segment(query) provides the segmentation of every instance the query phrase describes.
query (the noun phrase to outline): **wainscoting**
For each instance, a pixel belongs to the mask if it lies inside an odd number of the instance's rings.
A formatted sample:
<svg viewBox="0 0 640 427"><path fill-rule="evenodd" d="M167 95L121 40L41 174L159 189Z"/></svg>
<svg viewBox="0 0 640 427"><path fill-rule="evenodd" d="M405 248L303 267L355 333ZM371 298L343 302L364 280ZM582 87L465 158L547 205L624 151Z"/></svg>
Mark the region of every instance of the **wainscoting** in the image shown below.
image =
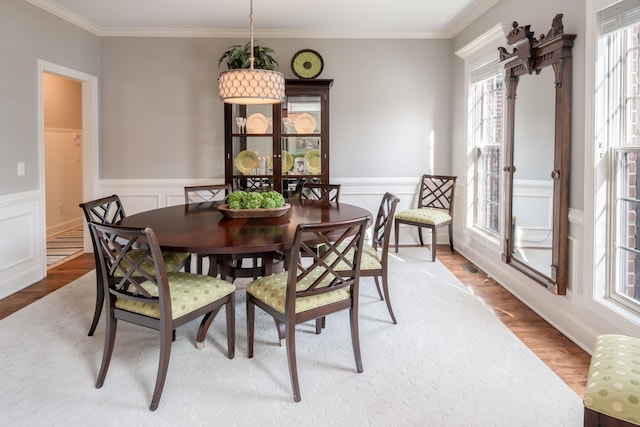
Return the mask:
<svg viewBox="0 0 640 427"><path fill-rule="evenodd" d="M46 274L45 251L45 234L43 197L41 193L37 191L0 196L0 234L2 240L0 246L0 298L7 296L43 278Z"/></svg>

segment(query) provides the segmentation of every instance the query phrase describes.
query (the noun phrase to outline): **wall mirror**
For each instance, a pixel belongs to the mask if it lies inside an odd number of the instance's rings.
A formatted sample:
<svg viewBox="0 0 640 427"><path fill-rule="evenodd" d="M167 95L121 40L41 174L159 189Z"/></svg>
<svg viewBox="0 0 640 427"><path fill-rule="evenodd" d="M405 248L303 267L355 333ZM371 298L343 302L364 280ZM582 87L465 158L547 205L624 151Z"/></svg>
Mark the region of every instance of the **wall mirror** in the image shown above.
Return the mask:
<svg viewBox="0 0 640 427"><path fill-rule="evenodd" d="M500 59L504 71L505 109L504 135L505 139L504 178L504 222L503 261L527 275L556 294L565 295L568 277L568 212L570 149L572 65L571 51L575 34L564 34L561 13L553 19L550 31L536 39L529 26L520 26L516 21L506 39L513 52L499 47Z"/></svg>

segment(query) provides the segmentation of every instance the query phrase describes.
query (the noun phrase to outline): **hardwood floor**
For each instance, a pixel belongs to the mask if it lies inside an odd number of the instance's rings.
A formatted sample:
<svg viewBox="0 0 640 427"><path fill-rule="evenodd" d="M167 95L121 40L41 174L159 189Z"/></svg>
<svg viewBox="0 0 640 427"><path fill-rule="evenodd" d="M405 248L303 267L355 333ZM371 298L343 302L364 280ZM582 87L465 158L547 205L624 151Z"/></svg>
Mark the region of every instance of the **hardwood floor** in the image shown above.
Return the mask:
<svg viewBox="0 0 640 427"><path fill-rule="evenodd" d="M32 303L78 278L95 268L95 262L93 254L83 254L47 271L47 277L20 291L5 298L0 300L0 319L4 318L24 307Z"/></svg>
<svg viewBox="0 0 640 427"><path fill-rule="evenodd" d="M586 379L590 363L590 355L575 344L496 282L481 271L476 273L468 271L465 267L474 266L462 256L456 253L452 254L447 246L438 247L437 258L464 284L491 309L496 315L511 331L581 397L585 394Z"/></svg>
<svg viewBox="0 0 640 427"><path fill-rule="evenodd" d="M511 294L481 271L473 272L473 264L458 254L451 254L446 245L438 250L438 259L463 283L489 307L508 328L581 397L584 393L590 360L590 355L572 342ZM71 282L95 267L93 254L84 254L57 267L50 269L46 278L0 301L0 320L48 294Z"/></svg>

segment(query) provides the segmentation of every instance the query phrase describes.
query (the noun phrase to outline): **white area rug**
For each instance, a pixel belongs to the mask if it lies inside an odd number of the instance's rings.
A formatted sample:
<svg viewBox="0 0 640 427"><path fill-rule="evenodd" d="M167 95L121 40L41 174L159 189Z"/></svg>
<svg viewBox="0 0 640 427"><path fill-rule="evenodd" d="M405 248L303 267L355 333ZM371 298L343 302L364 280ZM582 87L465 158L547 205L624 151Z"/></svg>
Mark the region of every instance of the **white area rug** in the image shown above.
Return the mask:
<svg viewBox="0 0 640 427"><path fill-rule="evenodd" d="M392 301L399 324L391 325L384 301L379 301L372 278L363 278L361 304L361 339L364 373L356 374L346 313L328 318L326 330L315 336L312 323L298 327L297 347L302 403L293 402L284 346L279 348L273 320L257 309L255 358L247 359L244 293L241 284L237 294L237 343L235 360L226 359L223 312L214 320L203 351L195 348L196 321L178 330L173 346L167 380L158 411L147 410L156 376L159 343L157 332L120 322L112 361L104 386L98 390L94 386L103 351L103 319L93 337L86 336L93 312L95 272L88 274L0 322L0 426L193 426L197 425L244 426L254 425L277 426L582 426L582 404L580 399L439 262L430 263L426 249L404 248L390 259Z"/></svg>

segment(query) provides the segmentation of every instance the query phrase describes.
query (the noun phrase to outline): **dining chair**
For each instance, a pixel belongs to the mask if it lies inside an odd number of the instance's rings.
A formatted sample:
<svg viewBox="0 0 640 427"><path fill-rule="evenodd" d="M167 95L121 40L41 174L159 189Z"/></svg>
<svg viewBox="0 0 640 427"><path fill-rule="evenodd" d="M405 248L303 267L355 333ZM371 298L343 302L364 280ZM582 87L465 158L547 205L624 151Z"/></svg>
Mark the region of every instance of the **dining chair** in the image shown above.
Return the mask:
<svg viewBox="0 0 640 427"><path fill-rule="evenodd" d="M301 200L319 200L322 202L339 202L341 186L340 184L333 184L319 183L314 181L310 181L302 179L296 187L295 193L295 197ZM317 252L323 250L321 243L313 249Z"/></svg>
<svg viewBox="0 0 640 427"><path fill-rule="evenodd" d="M380 299L385 301L391 318L393 323L398 324L391 305L388 283L388 261L389 241L392 229L393 219L399 198L388 192L383 195L372 230L372 234L371 245L365 240L363 247L360 273L360 277L373 277L375 282L377 291ZM336 257L331 254L328 260L333 261ZM342 264L337 269L343 268Z"/></svg>
<svg viewBox="0 0 640 427"><path fill-rule="evenodd" d="M87 223L95 222L103 224L117 224L126 216L125 211L119 196L115 195L109 196L78 204L82 209ZM102 284L100 264L98 259L99 253L98 248L92 234L91 235L96 268L96 300L94 314L88 336L92 336L94 333L100 318L102 311L104 299L104 289ZM188 271L189 267L190 253L163 251L163 259L166 266L170 271L176 271L184 268ZM136 249L132 249L131 258L142 253Z"/></svg>
<svg viewBox="0 0 640 427"><path fill-rule="evenodd" d="M232 190L231 184L210 184L212 185L184 186L184 192L185 204L198 203L225 202ZM203 271L204 258L208 258L209 264L209 275L215 278L218 274L218 259L216 255L212 254L197 254L196 263L196 272L201 275Z"/></svg>
<svg viewBox="0 0 640 427"><path fill-rule="evenodd" d="M361 266L361 277L373 277L375 282L378 293L381 299L385 300L389 313L393 323L397 324L396 318L393 311L390 299L388 281L388 263L389 241L392 229L393 220L399 199L397 196L387 192L383 197L380 204L372 232L373 232L371 245L365 244L362 255Z"/></svg>
<svg viewBox="0 0 640 427"><path fill-rule="evenodd" d="M295 325L316 319L316 333L319 333L319 321L328 315L349 309L352 345L358 374L363 371L359 341L358 320L358 302L361 258L368 216L346 221L309 224L299 224L296 229L291 253L305 256L290 256L287 271L258 279L249 283L246 288L248 357L252 359L254 351L254 337L255 307L258 307L273 317L279 329L286 339L286 349L294 401L301 401L295 346ZM328 249L321 254L316 254L308 242L322 242ZM350 269L335 269L340 264L347 264Z"/></svg>
<svg viewBox="0 0 640 427"><path fill-rule="evenodd" d="M193 203L214 202L224 202L232 191L231 184L211 184L209 185L187 186L184 187L185 204Z"/></svg>
<svg viewBox="0 0 640 427"><path fill-rule="evenodd" d="M226 313L227 357L232 360L235 354L235 286L225 281L208 276L185 272L171 272L167 269L155 234L151 228L140 229L105 224L89 223L98 249L98 258L103 272L101 276L105 293L107 308L105 342L101 366L96 383L96 388L103 387L113 352L118 320L124 321L157 330L160 334L160 353L156 381L150 405L152 411L158 407L166 379L174 330L180 326L202 317L196 336L196 347L202 350L208 329L219 311L224 305ZM143 251L138 256L132 257L132 251Z"/></svg>
<svg viewBox="0 0 640 427"><path fill-rule="evenodd" d="M335 202L339 202L341 184L332 184L320 183L309 181L303 181L297 188L296 195L302 200L317 200Z"/></svg>
<svg viewBox="0 0 640 427"><path fill-rule="evenodd" d="M422 177L418 197L418 207L397 213L395 217L395 252L398 253L399 231L400 223L417 227L420 245L424 246L422 234L422 228L427 228L431 230L431 262L436 260L437 228L448 226L449 241L452 254L454 252L453 237L453 224L454 196L457 176L433 175L424 174Z"/></svg>

